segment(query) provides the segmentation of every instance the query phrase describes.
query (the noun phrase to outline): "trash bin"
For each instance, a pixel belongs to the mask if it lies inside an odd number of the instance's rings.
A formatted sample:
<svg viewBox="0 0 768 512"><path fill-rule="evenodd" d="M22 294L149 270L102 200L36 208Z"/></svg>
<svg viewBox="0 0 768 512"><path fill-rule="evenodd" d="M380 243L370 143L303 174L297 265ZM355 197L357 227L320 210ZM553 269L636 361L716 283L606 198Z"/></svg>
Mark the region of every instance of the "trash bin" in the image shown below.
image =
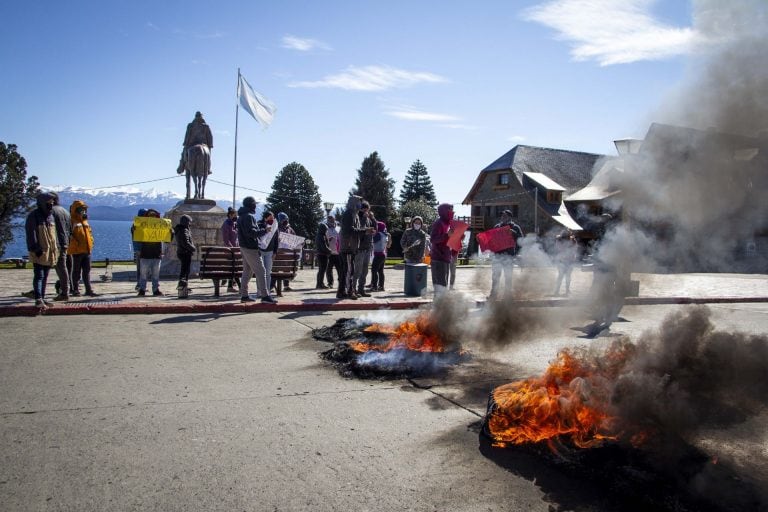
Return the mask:
<svg viewBox="0 0 768 512"><path fill-rule="evenodd" d="M405 264L404 292L406 296L421 296L425 291L427 284L427 274L428 265L422 263L418 264Z"/></svg>

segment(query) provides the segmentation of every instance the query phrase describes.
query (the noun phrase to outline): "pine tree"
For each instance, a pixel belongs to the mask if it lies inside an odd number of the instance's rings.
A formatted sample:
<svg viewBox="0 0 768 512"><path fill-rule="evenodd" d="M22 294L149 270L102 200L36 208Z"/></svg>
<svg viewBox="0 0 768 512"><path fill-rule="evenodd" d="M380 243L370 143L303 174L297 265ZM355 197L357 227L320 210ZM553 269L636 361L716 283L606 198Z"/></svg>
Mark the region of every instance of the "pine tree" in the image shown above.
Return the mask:
<svg viewBox="0 0 768 512"><path fill-rule="evenodd" d="M398 216L396 211L394 198L395 190L395 180L389 177L389 173L377 152L373 152L363 160L362 164L355 182L355 189L354 194L359 195L369 202L376 219L385 222L389 225L397 221Z"/></svg>
<svg viewBox="0 0 768 512"><path fill-rule="evenodd" d="M314 240L318 225L324 217L320 195L312 177L307 169L302 165L296 162L292 162L284 167L277 175L272 186L272 191L267 199L268 206L276 215L280 212L286 213L289 217L291 225L298 235Z"/></svg>
<svg viewBox="0 0 768 512"><path fill-rule="evenodd" d="M435 208L438 203L426 166L421 161L417 159L411 166L404 179L400 194L400 203L402 205L410 201L420 200Z"/></svg>
<svg viewBox="0 0 768 512"><path fill-rule="evenodd" d="M38 194L39 183L36 176L27 177L26 169L27 165L25 159L17 151L17 145L0 142L0 257L4 254L5 248L13 238L12 228L14 227L14 220L19 221L18 216L26 213Z"/></svg>

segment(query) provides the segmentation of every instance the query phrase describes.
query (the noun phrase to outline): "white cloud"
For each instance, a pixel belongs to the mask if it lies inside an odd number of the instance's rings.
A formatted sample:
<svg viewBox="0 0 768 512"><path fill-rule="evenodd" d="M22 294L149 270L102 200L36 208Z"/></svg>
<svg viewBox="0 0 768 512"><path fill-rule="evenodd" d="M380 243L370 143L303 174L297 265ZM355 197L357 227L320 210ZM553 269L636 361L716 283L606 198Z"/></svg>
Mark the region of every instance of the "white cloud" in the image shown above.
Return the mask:
<svg viewBox="0 0 768 512"><path fill-rule="evenodd" d="M330 46L323 42L318 40L307 38L301 38L290 35L287 35L282 38L282 47L285 48L305 52L315 49L330 50Z"/></svg>
<svg viewBox="0 0 768 512"><path fill-rule="evenodd" d="M407 110L395 110L386 112L387 115L401 119L407 120L418 121L447 122L454 121L460 121L459 117L447 114L433 113L409 109Z"/></svg>
<svg viewBox="0 0 768 512"><path fill-rule="evenodd" d="M526 139L524 136L520 135L512 135L507 138L507 141L519 143L525 141Z"/></svg>
<svg viewBox="0 0 768 512"><path fill-rule="evenodd" d="M387 66L368 66L359 68L351 66L342 72L334 75L329 75L318 81L305 81L290 83L288 87L317 88L338 88L346 90L371 91L381 91L396 88L402 88L421 83L437 83L448 82L445 78L429 72L416 72L399 69Z"/></svg>
<svg viewBox="0 0 768 512"><path fill-rule="evenodd" d="M648 60L657 60L691 52L697 37L696 31L689 27L673 27L653 18L649 10L656 0L556 0L527 9L523 13L524 19L537 22L557 30L559 38L572 43L571 55L578 61L595 60L602 66Z"/></svg>

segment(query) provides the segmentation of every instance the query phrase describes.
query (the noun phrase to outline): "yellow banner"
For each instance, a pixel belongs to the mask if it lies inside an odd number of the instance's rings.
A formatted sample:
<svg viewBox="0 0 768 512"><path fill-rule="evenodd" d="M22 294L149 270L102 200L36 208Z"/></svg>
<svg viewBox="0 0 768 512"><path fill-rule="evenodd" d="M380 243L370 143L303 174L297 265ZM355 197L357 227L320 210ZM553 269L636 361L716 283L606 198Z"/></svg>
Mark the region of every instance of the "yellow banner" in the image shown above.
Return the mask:
<svg viewBox="0 0 768 512"><path fill-rule="evenodd" d="M172 232L171 223L171 219L148 217L135 217L133 223L133 241L138 242L171 242Z"/></svg>

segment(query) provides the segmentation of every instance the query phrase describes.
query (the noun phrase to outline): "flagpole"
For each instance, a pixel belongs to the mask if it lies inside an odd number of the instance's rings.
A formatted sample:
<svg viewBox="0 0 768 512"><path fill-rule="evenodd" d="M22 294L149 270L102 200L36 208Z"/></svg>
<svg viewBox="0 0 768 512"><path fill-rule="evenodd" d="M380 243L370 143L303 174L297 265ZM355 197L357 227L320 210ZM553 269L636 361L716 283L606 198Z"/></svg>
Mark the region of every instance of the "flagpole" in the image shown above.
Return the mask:
<svg viewBox="0 0 768 512"><path fill-rule="evenodd" d="M240 69L238 66L238 77L236 91L236 124L235 131L234 154L234 161L233 184L233 194L232 205L233 209L236 209L236 190L237 168L237 151L238 129L239 105L239 93L240 73Z"/></svg>

